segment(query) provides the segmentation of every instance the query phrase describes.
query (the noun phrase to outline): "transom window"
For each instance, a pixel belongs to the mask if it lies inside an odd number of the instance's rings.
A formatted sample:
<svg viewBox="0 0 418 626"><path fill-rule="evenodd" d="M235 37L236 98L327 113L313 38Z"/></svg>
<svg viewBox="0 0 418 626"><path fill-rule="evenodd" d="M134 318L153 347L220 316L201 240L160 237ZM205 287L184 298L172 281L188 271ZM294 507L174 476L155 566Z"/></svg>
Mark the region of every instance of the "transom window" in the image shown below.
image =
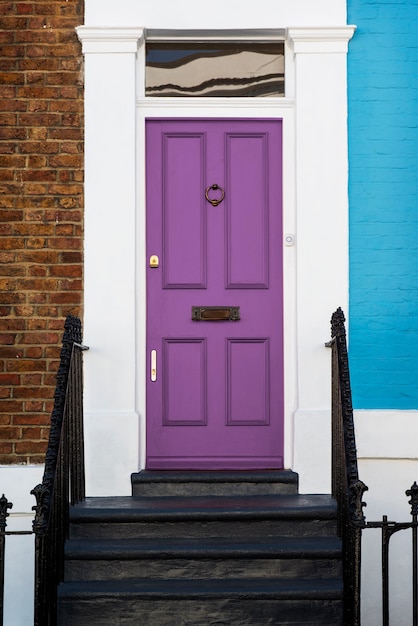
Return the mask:
<svg viewBox="0 0 418 626"><path fill-rule="evenodd" d="M230 41L226 42L212 41L201 42L191 41L148 41L146 45L146 96L159 97L275 97L284 96L284 41L262 42Z"/></svg>

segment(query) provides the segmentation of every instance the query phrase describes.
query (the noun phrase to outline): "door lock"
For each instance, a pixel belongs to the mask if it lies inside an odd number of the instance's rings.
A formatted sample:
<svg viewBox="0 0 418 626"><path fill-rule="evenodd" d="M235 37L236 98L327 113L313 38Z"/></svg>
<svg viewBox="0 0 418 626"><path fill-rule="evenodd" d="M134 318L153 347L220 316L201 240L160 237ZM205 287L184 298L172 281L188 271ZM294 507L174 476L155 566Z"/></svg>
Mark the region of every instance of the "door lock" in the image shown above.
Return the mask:
<svg viewBox="0 0 418 626"><path fill-rule="evenodd" d="M156 255L152 255L150 258L149 263L149 267L152 268L158 268L159 266L159 257Z"/></svg>

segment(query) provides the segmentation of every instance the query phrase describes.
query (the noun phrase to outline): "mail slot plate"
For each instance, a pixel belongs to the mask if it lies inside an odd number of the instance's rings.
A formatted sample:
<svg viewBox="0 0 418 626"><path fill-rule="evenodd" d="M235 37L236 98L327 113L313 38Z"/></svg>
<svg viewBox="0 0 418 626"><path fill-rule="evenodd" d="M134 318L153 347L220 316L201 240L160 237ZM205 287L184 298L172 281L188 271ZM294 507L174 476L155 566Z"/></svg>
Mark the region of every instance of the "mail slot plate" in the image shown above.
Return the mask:
<svg viewBox="0 0 418 626"><path fill-rule="evenodd" d="M231 307L226 307L214 306L206 307L192 306L192 321L240 321L240 307L235 306Z"/></svg>

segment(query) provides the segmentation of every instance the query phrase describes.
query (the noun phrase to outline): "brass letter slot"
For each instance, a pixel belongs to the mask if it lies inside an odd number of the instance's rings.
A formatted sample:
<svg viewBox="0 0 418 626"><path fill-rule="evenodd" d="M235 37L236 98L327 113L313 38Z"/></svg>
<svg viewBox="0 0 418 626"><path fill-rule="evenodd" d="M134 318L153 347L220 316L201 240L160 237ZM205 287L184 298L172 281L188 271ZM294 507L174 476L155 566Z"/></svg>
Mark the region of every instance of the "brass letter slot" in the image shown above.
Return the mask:
<svg viewBox="0 0 418 626"><path fill-rule="evenodd" d="M192 306L192 321L240 321L240 307L202 307Z"/></svg>

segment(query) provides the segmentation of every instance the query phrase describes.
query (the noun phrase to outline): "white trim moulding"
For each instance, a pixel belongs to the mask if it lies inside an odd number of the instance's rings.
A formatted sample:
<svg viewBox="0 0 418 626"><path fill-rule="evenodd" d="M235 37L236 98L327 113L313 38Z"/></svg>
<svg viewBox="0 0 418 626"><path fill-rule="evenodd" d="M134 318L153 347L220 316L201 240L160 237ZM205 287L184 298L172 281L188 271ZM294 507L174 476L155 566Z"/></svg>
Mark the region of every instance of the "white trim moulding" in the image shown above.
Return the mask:
<svg viewBox="0 0 418 626"><path fill-rule="evenodd" d="M290 27L286 29L286 38L293 49L294 53L346 53L348 50L348 43L353 36L356 29L356 25L347 25L349 26L327 27L314 27L310 28L302 27Z"/></svg>
<svg viewBox="0 0 418 626"><path fill-rule="evenodd" d="M144 38L145 29L141 27L96 27L80 26L75 29L78 37L82 44L82 50L83 54L92 53L136 53Z"/></svg>

